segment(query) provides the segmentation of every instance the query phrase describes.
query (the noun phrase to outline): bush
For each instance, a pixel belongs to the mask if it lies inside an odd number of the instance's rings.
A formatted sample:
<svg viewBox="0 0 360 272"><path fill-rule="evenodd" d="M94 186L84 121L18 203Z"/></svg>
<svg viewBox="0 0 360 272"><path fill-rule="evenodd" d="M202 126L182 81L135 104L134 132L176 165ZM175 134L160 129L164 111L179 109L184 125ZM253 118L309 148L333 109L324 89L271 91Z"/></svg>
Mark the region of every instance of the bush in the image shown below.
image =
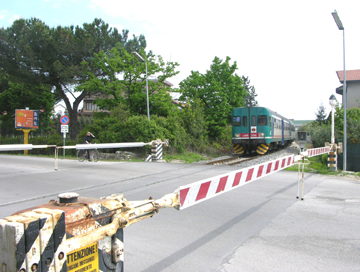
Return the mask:
<svg viewBox="0 0 360 272"><path fill-rule="evenodd" d="M313 144L314 148L321 147L325 146L325 142L330 142L331 140L331 126L329 125L321 125L314 128L311 133L311 137Z"/></svg>

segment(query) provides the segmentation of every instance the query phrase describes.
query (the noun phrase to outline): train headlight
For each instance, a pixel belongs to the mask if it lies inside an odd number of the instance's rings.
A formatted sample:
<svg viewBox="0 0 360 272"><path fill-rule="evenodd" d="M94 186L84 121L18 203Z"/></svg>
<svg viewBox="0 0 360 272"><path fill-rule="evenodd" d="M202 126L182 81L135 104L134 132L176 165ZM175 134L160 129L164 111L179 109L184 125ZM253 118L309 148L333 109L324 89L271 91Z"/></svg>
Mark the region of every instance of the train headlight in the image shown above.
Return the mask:
<svg viewBox="0 0 360 272"><path fill-rule="evenodd" d="M260 137L264 137L265 136L264 133L260 133Z"/></svg>
<svg viewBox="0 0 360 272"><path fill-rule="evenodd" d="M236 138L240 138L240 134L238 133L239 134L235 134L235 136Z"/></svg>

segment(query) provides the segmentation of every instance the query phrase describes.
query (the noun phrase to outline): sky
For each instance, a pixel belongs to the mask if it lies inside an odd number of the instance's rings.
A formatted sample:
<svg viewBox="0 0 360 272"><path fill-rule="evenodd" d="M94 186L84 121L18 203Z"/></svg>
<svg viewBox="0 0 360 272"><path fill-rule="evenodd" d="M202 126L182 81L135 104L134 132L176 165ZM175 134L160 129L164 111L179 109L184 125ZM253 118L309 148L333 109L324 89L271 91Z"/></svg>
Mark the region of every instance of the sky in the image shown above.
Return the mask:
<svg viewBox="0 0 360 272"><path fill-rule="evenodd" d="M172 61L181 64L178 68L179 74L169 80L175 87L193 71L206 73L216 55L224 61L228 55L232 63L236 61L238 69L235 74L247 76L255 88L259 105L269 108L288 118L298 120L312 120L316 118L316 113L322 104L326 109L326 113L330 113L329 98L333 93L341 103L342 97L334 90L341 85L335 71L344 70L343 43L343 31L339 30L331 14L336 9L345 29L345 62L346 70L360 69L360 0L233 0L212 1L196 0L139 0L135 1L107 0L0 0L0 27L9 28L15 19L22 18L27 19L35 17L41 20L50 27L77 25L81 26L85 23L92 23L95 18L100 18L117 30L127 29L136 36L143 34L147 42L147 50L152 50L154 54L162 56L165 61Z"/></svg>

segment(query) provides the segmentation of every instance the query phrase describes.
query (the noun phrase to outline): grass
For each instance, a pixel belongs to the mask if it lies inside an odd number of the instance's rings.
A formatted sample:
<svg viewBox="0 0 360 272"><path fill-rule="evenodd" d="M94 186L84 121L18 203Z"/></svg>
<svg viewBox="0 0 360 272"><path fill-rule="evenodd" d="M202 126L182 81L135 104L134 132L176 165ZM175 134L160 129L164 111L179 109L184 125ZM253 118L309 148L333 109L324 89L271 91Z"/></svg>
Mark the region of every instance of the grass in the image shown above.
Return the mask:
<svg viewBox="0 0 360 272"><path fill-rule="evenodd" d="M330 171L328 170L327 161L327 154L325 154L321 156L310 157L312 158L307 158L304 171L310 173L318 173L324 175L335 175L333 176L340 175L353 175L359 177L360 177L360 172L356 173L355 171L354 173L348 172L344 173L340 170L333 172L335 171ZM298 171L298 164L296 164L292 166L285 169L285 170L292 171Z"/></svg>
<svg viewBox="0 0 360 272"><path fill-rule="evenodd" d="M190 152L184 152L180 154L164 154L164 158L167 162L171 161L176 160L186 163L192 163L207 159L205 156L198 154Z"/></svg>

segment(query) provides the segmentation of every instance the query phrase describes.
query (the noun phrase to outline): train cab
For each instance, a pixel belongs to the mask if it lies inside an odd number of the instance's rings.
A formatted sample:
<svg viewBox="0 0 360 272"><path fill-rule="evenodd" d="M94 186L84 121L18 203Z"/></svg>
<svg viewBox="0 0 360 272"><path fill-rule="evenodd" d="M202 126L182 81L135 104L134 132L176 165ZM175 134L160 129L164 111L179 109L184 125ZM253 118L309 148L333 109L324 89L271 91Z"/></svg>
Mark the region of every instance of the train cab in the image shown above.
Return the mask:
<svg viewBox="0 0 360 272"><path fill-rule="evenodd" d="M291 138L294 130L293 125L291 121L272 111L267 108L261 107L243 107L234 109L232 113L232 142L235 153L240 155L246 152L251 153L254 149L259 154L263 155L268 152L269 149L277 148L279 146L283 146L287 144Z"/></svg>

